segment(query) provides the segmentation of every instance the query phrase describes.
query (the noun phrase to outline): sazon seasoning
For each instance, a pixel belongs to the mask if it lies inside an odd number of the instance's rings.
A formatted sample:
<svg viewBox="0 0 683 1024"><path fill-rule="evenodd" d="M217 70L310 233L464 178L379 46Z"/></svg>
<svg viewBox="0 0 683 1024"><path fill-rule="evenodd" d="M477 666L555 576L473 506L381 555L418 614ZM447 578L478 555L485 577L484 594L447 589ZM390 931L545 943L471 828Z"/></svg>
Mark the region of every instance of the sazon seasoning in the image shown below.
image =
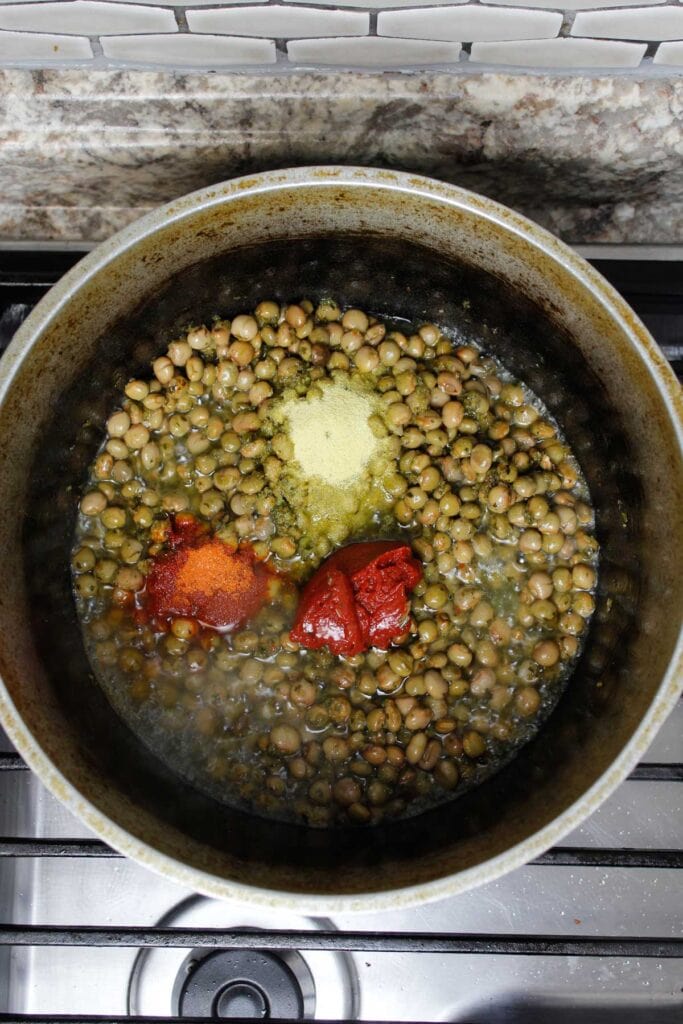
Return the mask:
<svg viewBox="0 0 683 1024"><path fill-rule="evenodd" d="M193 618L203 625L227 631L237 628L254 616L267 598L272 575L256 558L250 547L234 550L217 538L208 535L204 527L188 514L172 519L168 538L170 550L155 559L148 575L143 604L146 615L159 623L179 616Z"/></svg>

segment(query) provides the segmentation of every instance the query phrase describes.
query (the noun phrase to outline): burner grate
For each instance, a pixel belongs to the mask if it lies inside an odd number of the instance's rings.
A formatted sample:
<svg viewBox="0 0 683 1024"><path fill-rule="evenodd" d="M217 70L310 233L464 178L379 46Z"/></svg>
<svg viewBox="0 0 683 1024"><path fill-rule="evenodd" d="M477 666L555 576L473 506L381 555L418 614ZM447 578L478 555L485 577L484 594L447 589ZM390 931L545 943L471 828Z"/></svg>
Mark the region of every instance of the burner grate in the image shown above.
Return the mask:
<svg viewBox="0 0 683 1024"><path fill-rule="evenodd" d="M0 923L0 948L43 947L129 948L140 950L159 948L324 951L373 954L428 954L535 958L540 957L603 958L626 961L678 959L683 957L683 938L676 935L650 936L651 928L644 927L647 937L626 937L620 934L598 935L463 932L312 930L184 928L172 927L93 926ZM680 379L683 374L683 263L597 261L594 265L618 288L657 338ZM38 299L76 260L80 254L42 251L0 252L0 353ZM628 873L644 869L655 883L664 871L683 870L683 849L601 845L554 847L531 862L533 872L561 867L588 873L596 869L626 869L625 888L629 884ZM75 858L121 861L121 855L96 838L0 836L0 860L71 860ZM177 1018L127 1015L16 1014L0 1012L0 1024L165 1024ZM629 776L630 782L664 785L683 781L683 763L653 761L641 762ZM630 1016L634 1009L620 1003L619 1022L655 1020L660 1024L680 1019L681 1002L657 1008L654 1016ZM27 767L19 755L11 751L0 753L0 783L15 780L18 785ZM580 1019L547 1013L541 1017L549 1022ZM585 1021L618 1019L610 1014L603 1017L586 1016ZM522 1016L505 1016L506 1021L533 1019ZM184 1021L199 1023L207 1018L183 1017ZM383 955L376 962L381 971Z"/></svg>
<svg viewBox="0 0 683 1024"><path fill-rule="evenodd" d="M93 947L125 946L139 948L158 947L269 950L313 950L378 953L401 953L489 955L646 957L650 958L683 957L683 938L629 938L580 936L570 939L560 936L538 935L452 934L303 931L275 930L156 928L133 927L107 928L65 928L38 925L26 927L13 926L0 928L0 944Z"/></svg>

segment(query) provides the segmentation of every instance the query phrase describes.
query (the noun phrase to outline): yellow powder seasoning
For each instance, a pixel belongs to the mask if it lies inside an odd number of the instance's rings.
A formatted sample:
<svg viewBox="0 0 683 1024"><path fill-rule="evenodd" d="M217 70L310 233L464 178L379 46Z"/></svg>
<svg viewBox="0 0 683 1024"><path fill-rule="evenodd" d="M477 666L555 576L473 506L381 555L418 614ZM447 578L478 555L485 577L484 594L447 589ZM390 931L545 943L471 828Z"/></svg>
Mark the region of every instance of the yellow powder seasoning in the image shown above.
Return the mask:
<svg viewBox="0 0 683 1024"><path fill-rule="evenodd" d="M368 421L374 410L370 397L350 390L339 383L335 382L324 388L319 396L290 401L284 410L289 423L289 435L294 447L294 456L305 477L316 477L333 487L356 482L378 450L379 444L370 427Z"/></svg>
<svg viewBox="0 0 683 1024"><path fill-rule="evenodd" d="M325 536L334 543L341 543L350 533L363 527L376 511L389 506L389 500L379 486L379 479L386 470L389 456L389 441L374 434L369 420L377 411L377 396L355 387L340 372L333 380L315 385L305 397L285 396L272 413L273 420L286 430L292 443L293 458L284 475L282 491L290 505L296 507L306 522L307 532Z"/></svg>

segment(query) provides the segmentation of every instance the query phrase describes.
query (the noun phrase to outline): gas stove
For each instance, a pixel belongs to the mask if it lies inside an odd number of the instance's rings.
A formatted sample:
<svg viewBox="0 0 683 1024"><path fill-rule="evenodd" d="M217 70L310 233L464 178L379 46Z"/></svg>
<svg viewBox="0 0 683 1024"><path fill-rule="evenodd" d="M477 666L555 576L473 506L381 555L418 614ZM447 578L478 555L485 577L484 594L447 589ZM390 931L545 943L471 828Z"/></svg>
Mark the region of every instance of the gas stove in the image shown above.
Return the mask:
<svg viewBox="0 0 683 1024"><path fill-rule="evenodd" d="M96 1022L227 1019L454 1022L476 1024L682 1024L683 1009L683 702L663 727L644 760L614 795L560 846L497 881L462 895L417 909L337 916L332 920L255 910L198 896L123 858L95 838L40 785L0 732L0 1023ZM680 376L683 372L683 262L654 253L592 250L586 253L640 314ZM0 252L0 351L40 296L77 260L79 253L43 249Z"/></svg>

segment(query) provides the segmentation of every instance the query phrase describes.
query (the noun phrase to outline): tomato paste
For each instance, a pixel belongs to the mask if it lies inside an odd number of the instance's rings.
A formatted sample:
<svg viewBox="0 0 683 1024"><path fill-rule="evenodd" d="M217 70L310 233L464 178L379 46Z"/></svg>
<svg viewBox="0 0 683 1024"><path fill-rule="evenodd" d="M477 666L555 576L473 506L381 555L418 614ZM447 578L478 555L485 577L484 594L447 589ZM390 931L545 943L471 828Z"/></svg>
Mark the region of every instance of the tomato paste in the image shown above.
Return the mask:
<svg viewBox="0 0 683 1024"><path fill-rule="evenodd" d="M291 634L293 640L305 647L315 649L326 645L334 654L355 655L371 647L386 648L404 632L409 614L409 594L423 576L420 564L412 555L409 547L399 542L378 541L349 545L337 551L321 565L303 590Z"/></svg>

